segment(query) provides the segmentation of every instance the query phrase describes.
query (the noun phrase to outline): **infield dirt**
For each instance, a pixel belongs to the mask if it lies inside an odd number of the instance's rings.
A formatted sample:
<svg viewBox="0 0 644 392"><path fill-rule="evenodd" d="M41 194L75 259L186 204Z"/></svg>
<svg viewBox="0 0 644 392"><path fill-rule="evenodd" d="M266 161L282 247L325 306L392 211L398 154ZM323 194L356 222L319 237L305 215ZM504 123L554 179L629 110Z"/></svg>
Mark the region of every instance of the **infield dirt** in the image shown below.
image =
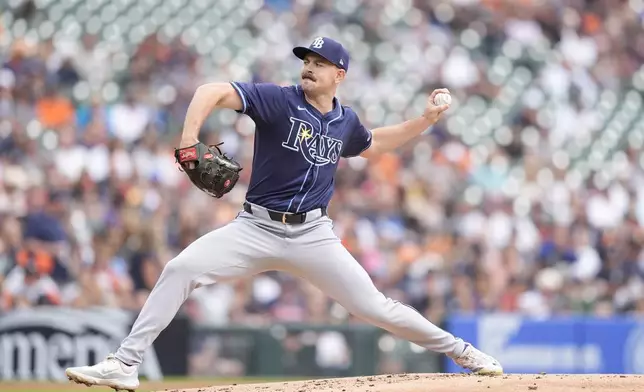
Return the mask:
<svg viewBox="0 0 644 392"><path fill-rule="evenodd" d="M638 375L521 375L516 374L490 377L459 374L400 374L353 378L315 380L299 382L285 382L235 385L193 389L165 390L169 392L332 392L491 392L526 392L530 391L543 392L644 392L644 376Z"/></svg>

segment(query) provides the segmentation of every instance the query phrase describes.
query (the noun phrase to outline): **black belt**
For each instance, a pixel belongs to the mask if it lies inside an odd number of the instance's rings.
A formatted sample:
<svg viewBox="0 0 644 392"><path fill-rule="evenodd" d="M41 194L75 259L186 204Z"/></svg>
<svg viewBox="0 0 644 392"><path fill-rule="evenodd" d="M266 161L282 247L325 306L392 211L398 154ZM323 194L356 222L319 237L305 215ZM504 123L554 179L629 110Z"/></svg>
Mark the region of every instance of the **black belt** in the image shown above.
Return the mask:
<svg viewBox="0 0 644 392"><path fill-rule="evenodd" d="M266 210L271 220L283 223L284 224L301 224L305 222L307 216L307 212L297 213L284 213L267 209ZM253 214L252 210L252 206L246 201L243 205L244 210L248 213ZM322 216L327 216L327 208L322 206L321 211Z"/></svg>

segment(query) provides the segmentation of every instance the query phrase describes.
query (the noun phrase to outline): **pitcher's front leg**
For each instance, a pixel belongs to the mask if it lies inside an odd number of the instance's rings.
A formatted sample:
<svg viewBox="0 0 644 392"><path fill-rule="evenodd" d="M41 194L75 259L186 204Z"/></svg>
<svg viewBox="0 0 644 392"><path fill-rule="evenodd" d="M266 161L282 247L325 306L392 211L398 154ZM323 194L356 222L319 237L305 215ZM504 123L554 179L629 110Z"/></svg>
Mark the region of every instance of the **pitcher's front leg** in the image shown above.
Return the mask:
<svg viewBox="0 0 644 392"><path fill-rule="evenodd" d="M101 385L124 390L135 390L138 386L138 366L142 361L144 352L173 319L181 306L195 288L212 284L218 281L253 275L265 270L264 262L276 248L275 237L246 218L238 218L232 222L197 239L167 264L145 303L135 322L129 335L124 339L115 355L110 354L105 360L93 366L85 366L68 368L65 373L71 380L88 385Z"/></svg>

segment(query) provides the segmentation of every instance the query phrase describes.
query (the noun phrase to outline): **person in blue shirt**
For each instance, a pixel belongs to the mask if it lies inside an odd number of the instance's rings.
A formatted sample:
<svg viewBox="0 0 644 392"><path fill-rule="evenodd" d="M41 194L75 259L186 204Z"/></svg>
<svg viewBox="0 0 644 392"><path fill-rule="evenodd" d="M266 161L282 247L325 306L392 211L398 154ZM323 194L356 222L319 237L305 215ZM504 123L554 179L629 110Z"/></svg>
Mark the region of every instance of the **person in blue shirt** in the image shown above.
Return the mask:
<svg viewBox="0 0 644 392"><path fill-rule="evenodd" d="M138 372L145 351L174 317L179 308L195 288L270 271L282 271L309 281L358 317L393 334L433 351L446 354L462 367L478 374L502 374L502 367L495 359L433 324L411 307L386 297L376 288L368 274L345 248L335 233L326 209L334 192L334 177L341 158L361 156L368 159L393 150L417 136L437 122L450 105L434 105L434 97L440 93L450 94L447 89L437 89L430 94L424 112L417 117L396 125L367 129L350 107L342 105L336 97L336 91L347 75L350 63L349 54L339 42L327 37L316 37L308 47L295 47L292 53L303 61L300 84L285 87L270 83L246 83L238 81L204 84L197 89L187 110L180 148L191 146L199 142L199 132L206 118L215 110L230 109L250 117L256 126L251 177L243 209L232 222L199 238L168 263L137 318L128 337L124 339L117 351L98 364L66 369L67 376L74 381L94 385L105 385L133 391L138 385Z"/></svg>

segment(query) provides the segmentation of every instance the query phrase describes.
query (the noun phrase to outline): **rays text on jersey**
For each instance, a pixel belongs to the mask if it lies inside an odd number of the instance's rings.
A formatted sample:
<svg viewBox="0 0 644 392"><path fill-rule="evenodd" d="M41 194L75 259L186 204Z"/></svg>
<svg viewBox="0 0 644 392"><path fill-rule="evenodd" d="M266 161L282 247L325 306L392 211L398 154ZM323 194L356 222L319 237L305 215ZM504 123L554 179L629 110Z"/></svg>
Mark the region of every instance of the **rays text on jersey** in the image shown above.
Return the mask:
<svg viewBox="0 0 644 392"><path fill-rule="evenodd" d="M308 122L299 118L291 117L291 128L289 134L288 139L282 143L282 146L293 151L299 151L306 160L313 165L322 166L332 163L337 163L342 150L342 141L322 134Z"/></svg>

